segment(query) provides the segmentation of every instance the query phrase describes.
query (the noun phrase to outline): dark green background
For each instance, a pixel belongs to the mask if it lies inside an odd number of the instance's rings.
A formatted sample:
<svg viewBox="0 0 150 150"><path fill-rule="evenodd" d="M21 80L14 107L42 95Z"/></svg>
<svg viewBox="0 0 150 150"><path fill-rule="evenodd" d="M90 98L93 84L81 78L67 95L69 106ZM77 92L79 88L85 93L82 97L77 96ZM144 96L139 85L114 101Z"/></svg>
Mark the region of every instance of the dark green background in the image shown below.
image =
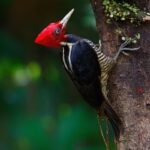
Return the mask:
<svg viewBox="0 0 150 150"><path fill-rule="evenodd" d="M94 15L89 1L85 0L1 0L0 3L0 150L101 150L106 149L100 135L95 111L86 104L78 93L65 71L62 65L59 53L60 49L50 49L34 44L34 39L41 30L51 22L60 20L67 12L75 7L75 11L68 25L68 33L76 34L90 39L95 42L98 42L98 36L96 31Z"/></svg>

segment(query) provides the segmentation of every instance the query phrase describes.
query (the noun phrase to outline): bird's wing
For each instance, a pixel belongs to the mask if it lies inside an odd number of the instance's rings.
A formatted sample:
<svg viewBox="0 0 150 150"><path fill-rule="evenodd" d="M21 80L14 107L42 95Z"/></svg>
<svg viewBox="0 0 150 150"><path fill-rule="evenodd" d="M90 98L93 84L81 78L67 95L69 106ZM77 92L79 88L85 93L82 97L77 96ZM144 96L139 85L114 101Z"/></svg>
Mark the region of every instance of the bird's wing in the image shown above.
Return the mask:
<svg viewBox="0 0 150 150"><path fill-rule="evenodd" d="M104 112L111 124L114 130L116 139L119 139L119 136L122 131L123 128L122 123L120 119L107 100L105 100L101 91L101 86L99 78L101 75L100 69L98 61L97 56L93 48L84 40L80 40L74 44L71 51L70 60L69 65L71 70L67 73L69 73L71 78L72 78L74 83L85 100L87 102L92 106L98 110L99 110L103 103L103 108Z"/></svg>
<svg viewBox="0 0 150 150"><path fill-rule="evenodd" d="M100 73L100 69L96 53L95 52L92 48L86 41L87 40L81 40L77 42L73 46L71 52L70 58L71 62L72 70L73 81L81 94L86 101L91 105L96 108L97 108L100 106L103 101L103 96L101 92L101 87L99 79Z"/></svg>

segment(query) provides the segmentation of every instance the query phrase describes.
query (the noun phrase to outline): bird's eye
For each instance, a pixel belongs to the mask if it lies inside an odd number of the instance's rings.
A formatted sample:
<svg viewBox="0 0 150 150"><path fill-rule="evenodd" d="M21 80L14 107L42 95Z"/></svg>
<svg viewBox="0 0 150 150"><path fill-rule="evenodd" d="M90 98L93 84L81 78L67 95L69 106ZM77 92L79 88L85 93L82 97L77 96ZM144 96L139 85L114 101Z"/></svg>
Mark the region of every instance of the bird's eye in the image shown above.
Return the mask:
<svg viewBox="0 0 150 150"><path fill-rule="evenodd" d="M56 28L55 33L57 35L61 34L60 33L60 28Z"/></svg>

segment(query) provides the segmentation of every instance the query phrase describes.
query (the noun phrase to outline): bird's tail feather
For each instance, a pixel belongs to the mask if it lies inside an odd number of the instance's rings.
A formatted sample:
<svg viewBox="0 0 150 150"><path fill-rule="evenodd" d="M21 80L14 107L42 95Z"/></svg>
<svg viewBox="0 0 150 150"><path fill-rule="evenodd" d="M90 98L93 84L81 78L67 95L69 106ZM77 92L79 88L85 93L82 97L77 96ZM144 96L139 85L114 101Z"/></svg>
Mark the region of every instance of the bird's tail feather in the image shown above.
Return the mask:
<svg viewBox="0 0 150 150"><path fill-rule="evenodd" d="M111 105L110 105L108 101L105 101L103 105L104 106L103 109L104 107L104 112L110 123L114 131L115 136L116 140L119 140L120 135L123 131L123 125L119 117L113 109Z"/></svg>

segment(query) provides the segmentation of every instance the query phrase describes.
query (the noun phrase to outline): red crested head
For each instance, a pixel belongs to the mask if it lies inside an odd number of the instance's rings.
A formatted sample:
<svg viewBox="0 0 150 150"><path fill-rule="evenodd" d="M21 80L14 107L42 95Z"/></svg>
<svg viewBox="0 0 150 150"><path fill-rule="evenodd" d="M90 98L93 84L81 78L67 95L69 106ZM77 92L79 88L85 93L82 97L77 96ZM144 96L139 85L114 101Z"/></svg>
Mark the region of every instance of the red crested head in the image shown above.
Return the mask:
<svg viewBox="0 0 150 150"><path fill-rule="evenodd" d="M65 39L65 35L64 37L66 29L67 28L62 28L62 26L58 21L57 23L53 23L49 24L46 28L45 27L37 37L35 40L35 43L48 47L59 47L61 42Z"/></svg>
<svg viewBox="0 0 150 150"><path fill-rule="evenodd" d="M73 8L61 21L54 23L49 24L46 28L45 27L37 37L35 40L35 43L48 47L56 48L61 46L61 42L64 42L66 40L65 35L66 30L66 26L74 10Z"/></svg>

